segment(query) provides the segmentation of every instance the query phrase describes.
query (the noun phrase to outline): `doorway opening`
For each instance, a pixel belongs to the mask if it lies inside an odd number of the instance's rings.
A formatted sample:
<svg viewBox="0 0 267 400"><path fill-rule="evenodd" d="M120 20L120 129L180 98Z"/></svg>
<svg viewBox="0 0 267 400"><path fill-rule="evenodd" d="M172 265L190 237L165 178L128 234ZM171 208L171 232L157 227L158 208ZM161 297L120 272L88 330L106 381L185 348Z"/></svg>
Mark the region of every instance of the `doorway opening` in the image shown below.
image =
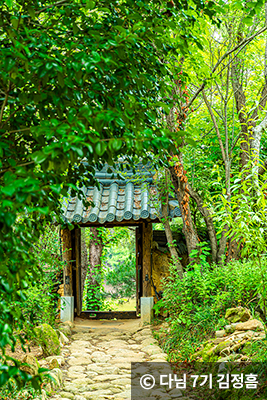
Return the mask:
<svg viewBox="0 0 267 400"><path fill-rule="evenodd" d="M104 227L87 227L81 228L81 272L82 294L82 313L85 313L93 318L109 313L110 317L129 313L133 315L137 315L139 304L139 289L137 267L137 253L136 249L138 228L135 226L115 226L110 228Z"/></svg>

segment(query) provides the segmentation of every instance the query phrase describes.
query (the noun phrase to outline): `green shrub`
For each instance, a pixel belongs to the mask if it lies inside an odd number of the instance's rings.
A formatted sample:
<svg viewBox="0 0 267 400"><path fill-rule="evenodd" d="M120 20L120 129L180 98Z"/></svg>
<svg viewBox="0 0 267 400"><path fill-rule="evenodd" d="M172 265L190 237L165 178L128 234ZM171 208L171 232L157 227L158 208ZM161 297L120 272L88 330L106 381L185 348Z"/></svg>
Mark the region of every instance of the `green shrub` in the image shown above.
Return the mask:
<svg viewBox="0 0 267 400"><path fill-rule="evenodd" d="M44 233L40 238L38 242L34 244L32 249L38 262L39 267L38 276L32 276L28 273L28 283L21 294L24 299L22 313L20 320L19 325L30 339L34 337L33 330L35 326L44 323L48 323L54 327L58 313L57 305L59 296L57 292L59 286L62 282L63 268L63 261L61 260L59 232L54 225L47 225ZM9 306L15 311L20 308L19 302L15 302Z"/></svg>
<svg viewBox="0 0 267 400"><path fill-rule="evenodd" d="M131 297L135 294L136 288L135 282L136 278L136 259L131 254L123 260L117 262L113 267L108 269L105 276L107 284L112 286L115 292L111 297L118 298L127 298Z"/></svg>
<svg viewBox="0 0 267 400"><path fill-rule="evenodd" d="M253 314L256 310L263 318L262 305L262 294L260 290L262 278L262 272L259 266L252 261L247 261L234 261L222 267L210 266L206 263L188 268L184 275L183 280L180 280L174 267L170 267L170 276L164 280L164 292L163 299L156 306L156 311L163 308L168 314L168 320L170 325L169 330L162 343L166 351L172 353L172 358L183 360L191 355L205 338L216 330L222 328L227 322L224 318L226 309L240 305L250 308ZM266 258L262 258L262 270L266 275L267 265Z"/></svg>
<svg viewBox="0 0 267 400"><path fill-rule="evenodd" d="M0 399L3 400L25 400L40 399L40 393L34 389L34 388L27 384L26 385L23 389L18 388L18 387L14 380L11 378L8 383L4 386L0 388Z"/></svg>

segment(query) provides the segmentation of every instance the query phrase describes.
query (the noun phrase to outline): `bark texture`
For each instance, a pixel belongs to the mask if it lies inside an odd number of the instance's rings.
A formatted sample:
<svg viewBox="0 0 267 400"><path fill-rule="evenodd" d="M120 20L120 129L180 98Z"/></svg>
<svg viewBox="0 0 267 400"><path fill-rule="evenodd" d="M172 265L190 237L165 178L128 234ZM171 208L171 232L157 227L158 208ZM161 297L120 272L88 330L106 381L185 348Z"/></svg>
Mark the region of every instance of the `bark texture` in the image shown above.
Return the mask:
<svg viewBox="0 0 267 400"><path fill-rule="evenodd" d="M161 194L161 200L162 218L160 218L161 222L162 223L164 227L169 248L171 255L177 269L178 274L181 279L183 278L183 267L180 261L179 256L174 243L173 241L173 237L169 221L168 212L168 189L165 194ZM165 174L166 184L168 180L167 174Z"/></svg>
<svg viewBox="0 0 267 400"><path fill-rule="evenodd" d="M177 196L180 210L182 215L183 225L183 232L185 236L189 257L189 262L195 262L197 259L190 257L191 250L196 250L199 240L196 230L194 226L191 214L189 202L190 198L189 191L187 183L187 177L185 176L185 172L181 162L178 162L176 166L170 166L169 169L171 177L172 182L174 186Z"/></svg>
<svg viewBox="0 0 267 400"><path fill-rule="evenodd" d="M216 234L214 226L213 219L209 210L203 204L202 198L200 196L188 183L188 187L190 195L196 203L199 211L203 217L207 228L210 241L212 256L212 262L217 262L218 247L217 242Z"/></svg>
<svg viewBox="0 0 267 400"><path fill-rule="evenodd" d="M91 229L90 227L91 236L89 248L89 255L88 278L88 282L90 285L95 287L100 286L99 277L99 276L101 272L101 258L103 250L103 243L101 238L98 234L97 228L93 227Z"/></svg>

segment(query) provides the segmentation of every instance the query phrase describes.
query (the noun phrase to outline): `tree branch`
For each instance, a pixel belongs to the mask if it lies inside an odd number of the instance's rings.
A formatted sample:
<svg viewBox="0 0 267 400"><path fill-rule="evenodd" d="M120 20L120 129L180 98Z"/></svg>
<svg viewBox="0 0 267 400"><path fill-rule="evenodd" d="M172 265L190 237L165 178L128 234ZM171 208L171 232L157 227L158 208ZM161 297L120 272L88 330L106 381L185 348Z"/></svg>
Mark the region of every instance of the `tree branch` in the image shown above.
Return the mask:
<svg viewBox="0 0 267 400"><path fill-rule="evenodd" d="M212 262L216 263L217 257L217 253L218 249L217 242L216 234L214 226L212 217L210 211L203 204L203 202L201 198L197 192L188 184L188 188L190 196L193 198L197 205L199 211L203 217L205 221L207 228L211 246L212 256Z"/></svg>
<svg viewBox="0 0 267 400"><path fill-rule="evenodd" d="M222 140L218 126L215 116L213 112L210 104L205 93L204 88L202 92L202 93L204 101L207 107L209 112L215 129L218 139L221 150L222 156L224 162L224 164L226 159L225 156L225 152Z"/></svg>
<svg viewBox="0 0 267 400"><path fill-rule="evenodd" d="M55 6L63 5L65 3L71 5L68 1L67 3L66 0L62 0L60 1L59 1L53 4L47 6L41 9L42 10L35 11L35 14L38 14L45 11L46 9L51 8Z"/></svg>
<svg viewBox="0 0 267 400"><path fill-rule="evenodd" d="M242 41L232 49L225 53L218 61L213 68L211 74L210 72L210 77L212 77L212 75L225 58L226 58L241 47L243 48L244 46L248 44L256 37L267 30L267 25L253 35L247 38ZM187 106L188 108L189 109L199 94L205 87L207 83L206 79L198 89L191 100Z"/></svg>
<svg viewBox="0 0 267 400"><path fill-rule="evenodd" d="M2 121L4 110L6 106L8 99L8 93L6 93L5 96L1 109L0 116L0 123L2 127Z"/></svg>

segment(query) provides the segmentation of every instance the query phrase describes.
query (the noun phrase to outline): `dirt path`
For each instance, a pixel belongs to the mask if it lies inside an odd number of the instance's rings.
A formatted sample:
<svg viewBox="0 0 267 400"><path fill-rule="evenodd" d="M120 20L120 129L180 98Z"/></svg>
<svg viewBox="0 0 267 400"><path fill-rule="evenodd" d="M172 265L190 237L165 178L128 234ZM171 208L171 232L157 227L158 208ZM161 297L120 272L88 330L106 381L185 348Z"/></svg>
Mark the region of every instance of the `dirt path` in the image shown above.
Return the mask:
<svg viewBox="0 0 267 400"><path fill-rule="evenodd" d="M63 354L66 362L62 368L63 374L63 386L59 392L51 397L51 400L66 400L70 399L74 400L131 399L131 362L154 361L161 362L165 362L165 355L161 350L153 337L149 327L141 328L139 320L109 321L91 321L85 322L78 319L75 323L74 334L72 335L70 344L64 347Z"/></svg>

